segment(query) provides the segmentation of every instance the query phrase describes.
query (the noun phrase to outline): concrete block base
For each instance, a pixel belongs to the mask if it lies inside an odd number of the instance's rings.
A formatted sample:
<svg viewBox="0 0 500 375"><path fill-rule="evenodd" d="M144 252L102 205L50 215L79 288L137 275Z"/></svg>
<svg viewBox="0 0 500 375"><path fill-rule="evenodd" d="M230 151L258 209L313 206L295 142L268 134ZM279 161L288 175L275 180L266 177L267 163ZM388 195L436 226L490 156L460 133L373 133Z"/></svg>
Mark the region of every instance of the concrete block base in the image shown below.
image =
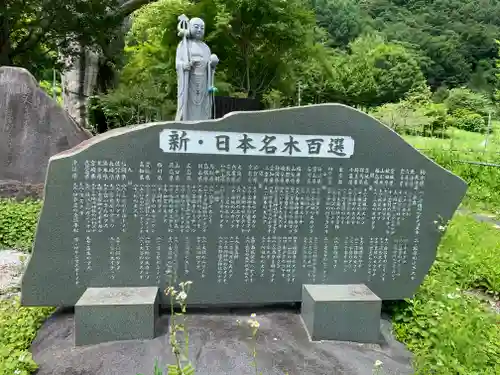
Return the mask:
<svg viewBox="0 0 500 375"><path fill-rule="evenodd" d="M365 343L379 343L381 338L380 329L381 306L382 300L363 284L352 284L348 285L303 285L302 292L301 316L312 341L329 340L351 341Z"/></svg>
<svg viewBox="0 0 500 375"><path fill-rule="evenodd" d="M157 320L159 313L159 307L158 303L159 291L158 287L131 287L117 288L110 287L106 288L88 288L84 293L75 306L75 346L89 345L112 341L142 339L151 339L155 338Z"/></svg>

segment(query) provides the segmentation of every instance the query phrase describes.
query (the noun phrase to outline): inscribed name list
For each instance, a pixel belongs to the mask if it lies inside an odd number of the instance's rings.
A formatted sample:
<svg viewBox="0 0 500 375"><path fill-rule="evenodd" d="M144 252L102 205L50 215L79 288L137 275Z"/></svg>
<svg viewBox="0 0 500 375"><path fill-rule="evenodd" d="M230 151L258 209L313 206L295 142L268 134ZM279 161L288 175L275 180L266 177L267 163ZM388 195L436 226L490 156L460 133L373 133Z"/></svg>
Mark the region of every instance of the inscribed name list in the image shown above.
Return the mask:
<svg viewBox="0 0 500 375"><path fill-rule="evenodd" d="M154 124L112 132L74 151L51 160L44 207L37 231L34 254L23 282L23 304L74 304L86 287L115 286L164 286L172 280L195 282L189 300L193 304L267 303L300 301L302 284L341 284L364 283L383 299L410 297L432 265L441 233L434 221L450 219L467 188L462 180L435 164L410 146L396 134L365 114L344 106L330 105L232 115L215 122ZM274 124L272 133L266 131L271 120Z"/></svg>

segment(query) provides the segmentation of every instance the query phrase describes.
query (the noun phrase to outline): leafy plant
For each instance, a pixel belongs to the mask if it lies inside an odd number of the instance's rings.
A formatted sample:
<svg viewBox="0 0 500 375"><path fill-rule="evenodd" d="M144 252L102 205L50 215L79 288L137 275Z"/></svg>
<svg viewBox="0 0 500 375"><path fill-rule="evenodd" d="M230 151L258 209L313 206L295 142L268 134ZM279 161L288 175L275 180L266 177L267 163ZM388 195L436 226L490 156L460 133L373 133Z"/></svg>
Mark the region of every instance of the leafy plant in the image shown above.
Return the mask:
<svg viewBox="0 0 500 375"><path fill-rule="evenodd" d="M480 288L492 294L498 294L500 290L500 275L494 260L500 258L500 243L497 230L487 223L477 223L472 217L458 216L451 223L439 249L437 259L414 299L408 300L397 308L394 317L394 328L398 338L405 343L414 354L416 374L434 374L446 375L465 374L497 374L500 351L500 319L474 296L468 293L469 289ZM476 238L481 238L481 242L477 242Z"/></svg>
<svg viewBox="0 0 500 375"><path fill-rule="evenodd" d="M491 103L488 98L481 94L473 92L472 90L464 88L455 88L450 90L448 96L444 102L448 109L450 114L454 116L457 111L465 110L469 113L474 113L478 114L483 117L487 116L491 106Z"/></svg>
<svg viewBox="0 0 500 375"><path fill-rule="evenodd" d="M18 297L11 300L0 300L0 375L28 375L35 371L38 367L32 358L29 348L36 335L38 329L46 318L55 310L52 308L30 308L21 306Z"/></svg>
<svg viewBox="0 0 500 375"><path fill-rule="evenodd" d="M123 84L115 90L103 95L95 96L91 98L89 108L89 120L96 133L98 129L101 125L98 120L100 112L104 115L107 129L110 129L149 122L165 120L171 120L175 111L175 105L167 96L168 90L159 86L143 85L127 85Z"/></svg>
<svg viewBox="0 0 500 375"><path fill-rule="evenodd" d="M450 125L463 130L473 132L483 132L486 128L486 123L484 119L480 114L471 112L469 109L461 108L454 111L452 116L448 116L448 121Z"/></svg>
<svg viewBox="0 0 500 375"><path fill-rule="evenodd" d="M165 293L170 299L170 309L171 307L169 342L173 353L176 359L176 363L168 365L166 375L194 375L195 370L189 359L189 336L186 323L187 297L192 283L191 281L188 281L179 283L179 289L175 289L173 286L169 286L165 289ZM155 360L154 375L163 375L164 372ZM175 305L180 305L180 313L174 310ZM179 333L183 335L183 345L178 337ZM180 324L177 319L182 319Z"/></svg>
<svg viewBox="0 0 500 375"><path fill-rule="evenodd" d="M0 199L0 246L11 248L18 248L30 251L34 236L42 204L42 201L33 200L29 199L19 202L13 199Z"/></svg>
<svg viewBox="0 0 500 375"><path fill-rule="evenodd" d="M486 154L479 152L473 152L451 151L445 150L436 147L423 151L431 158L440 165L461 177L468 183L468 188L465 204L483 207L487 207L494 210L500 208L500 168L492 166L485 166L459 162L462 160L472 160L478 162L499 162L495 159L492 160L492 156L498 157L498 155Z"/></svg>
<svg viewBox="0 0 500 375"><path fill-rule="evenodd" d="M54 87L53 83L47 80L43 80L39 82L41 88L53 99L54 93L56 97L56 101L60 104L62 104L62 89L59 83L57 83Z"/></svg>

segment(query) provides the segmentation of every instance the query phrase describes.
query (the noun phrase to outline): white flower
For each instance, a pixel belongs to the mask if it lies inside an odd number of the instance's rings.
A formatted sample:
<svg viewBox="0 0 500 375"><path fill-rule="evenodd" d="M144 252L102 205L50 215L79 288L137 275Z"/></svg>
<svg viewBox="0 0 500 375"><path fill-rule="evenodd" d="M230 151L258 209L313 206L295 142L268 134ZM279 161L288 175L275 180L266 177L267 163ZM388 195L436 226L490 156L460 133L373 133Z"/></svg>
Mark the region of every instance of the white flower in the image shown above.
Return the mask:
<svg viewBox="0 0 500 375"><path fill-rule="evenodd" d="M177 298L179 301L183 301L187 298L187 294L183 291L182 291L178 293Z"/></svg>
<svg viewBox="0 0 500 375"><path fill-rule="evenodd" d="M376 368L380 368L383 364L383 362L379 360L376 360L374 364L375 369Z"/></svg>
<svg viewBox="0 0 500 375"><path fill-rule="evenodd" d="M256 314L254 313L253 313L249 316L253 319L257 318L256 317Z"/></svg>
<svg viewBox="0 0 500 375"><path fill-rule="evenodd" d="M250 327L251 328L258 328L260 327L260 323L256 320L250 319L249 321L248 319L248 323Z"/></svg>
<svg viewBox="0 0 500 375"><path fill-rule="evenodd" d="M21 371L18 369L17 368L14 372L15 375L17 375L21 374Z"/></svg>
<svg viewBox="0 0 500 375"><path fill-rule="evenodd" d="M445 230L445 226L441 225L437 228L441 231L444 231Z"/></svg>

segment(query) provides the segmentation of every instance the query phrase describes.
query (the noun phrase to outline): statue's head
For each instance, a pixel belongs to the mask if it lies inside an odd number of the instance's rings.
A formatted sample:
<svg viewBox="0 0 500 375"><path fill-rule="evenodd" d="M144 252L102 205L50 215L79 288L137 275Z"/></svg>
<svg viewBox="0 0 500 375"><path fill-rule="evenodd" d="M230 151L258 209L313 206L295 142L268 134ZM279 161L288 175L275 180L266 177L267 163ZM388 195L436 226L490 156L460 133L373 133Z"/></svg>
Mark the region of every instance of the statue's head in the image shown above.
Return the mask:
<svg viewBox="0 0 500 375"><path fill-rule="evenodd" d="M205 30L205 24L203 20L199 18L195 17L197 18L192 18L189 22L189 26L190 36L194 39L200 40L203 39Z"/></svg>

